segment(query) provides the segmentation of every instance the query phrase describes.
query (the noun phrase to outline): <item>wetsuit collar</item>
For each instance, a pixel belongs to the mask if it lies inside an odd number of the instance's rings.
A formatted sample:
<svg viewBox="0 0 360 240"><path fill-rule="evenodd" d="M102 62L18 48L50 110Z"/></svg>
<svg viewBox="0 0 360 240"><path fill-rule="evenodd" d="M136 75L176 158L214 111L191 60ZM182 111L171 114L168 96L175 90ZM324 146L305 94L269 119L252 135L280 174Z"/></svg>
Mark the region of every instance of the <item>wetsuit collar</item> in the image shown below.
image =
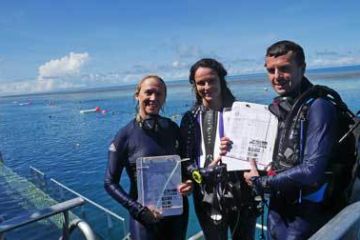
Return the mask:
<svg viewBox="0 0 360 240"><path fill-rule="evenodd" d="M287 114L291 109L295 101L300 95L313 86L313 84L305 77L304 76L301 82L300 91L296 91L296 95L295 92L294 92L287 95L278 96L274 98L272 103L269 106L269 110L280 120L285 120Z"/></svg>

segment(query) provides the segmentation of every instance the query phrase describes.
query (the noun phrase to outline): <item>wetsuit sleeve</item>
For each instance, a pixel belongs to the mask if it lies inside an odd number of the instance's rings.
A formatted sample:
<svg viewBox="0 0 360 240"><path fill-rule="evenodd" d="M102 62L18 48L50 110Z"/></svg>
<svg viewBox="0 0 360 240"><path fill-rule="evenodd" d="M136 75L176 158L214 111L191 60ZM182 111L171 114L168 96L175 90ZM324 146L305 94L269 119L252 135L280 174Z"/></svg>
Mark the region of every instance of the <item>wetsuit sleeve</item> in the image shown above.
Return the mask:
<svg viewBox="0 0 360 240"><path fill-rule="evenodd" d="M195 151L196 147L195 138L195 132L194 119L191 113L192 112L186 112L183 117L181 121L180 128L180 155L182 159L189 158L190 160L184 162L182 166L183 166L183 176L185 176L185 179L191 179L191 173L193 168L195 168L196 160L196 156Z"/></svg>
<svg viewBox="0 0 360 240"><path fill-rule="evenodd" d="M263 186L269 187L271 191L279 192L287 192L295 189L293 187L313 186L324 178L327 165L331 152L333 146L336 141L336 133L337 119L335 106L323 99L318 99L313 102L308 111L308 119L305 137L304 155L302 163L296 166L282 172L274 176L266 176L260 178L262 187Z"/></svg>
<svg viewBox="0 0 360 240"><path fill-rule="evenodd" d="M179 155L181 159L183 159L182 154L182 140L180 132L180 128L179 127L175 122L171 122L173 125L173 133L176 140L176 154L178 154ZM187 161L182 161L181 164L182 180L185 181L188 179L187 173L186 172L186 168L188 164Z"/></svg>
<svg viewBox="0 0 360 240"><path fill-rule="evenodd" d="M108 163L105 175L104 186L107 192L118 202L123 206L128 209L131 214L135 219L143 207L138 203L130 197L120 185L120 180L122 172L124 168L124 164L127 150L127 139L126 135L124 131L119 132L110 146L108 154Z"/></svg>

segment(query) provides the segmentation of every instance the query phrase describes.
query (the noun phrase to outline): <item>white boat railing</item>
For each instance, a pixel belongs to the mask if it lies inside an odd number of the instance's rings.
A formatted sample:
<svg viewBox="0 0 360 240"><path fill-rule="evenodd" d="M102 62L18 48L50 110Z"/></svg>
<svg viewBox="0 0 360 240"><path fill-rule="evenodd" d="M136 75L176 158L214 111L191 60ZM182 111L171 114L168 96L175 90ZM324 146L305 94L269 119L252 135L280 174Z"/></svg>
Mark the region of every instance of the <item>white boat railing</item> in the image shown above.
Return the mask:
<svg viewBox="0 0 360 240"><path fill-rule="evenodd" d="M360 239L360 200L346 207L313 235L309 240L336 240L340 239L345 240L355 240Z"/></svg>
<svg viewBox="0 0 360 240"><path fill-rule="evenodd" d="M194 240L203 239L204 237L203 233L204 232L200 231L198 232L187 239L188 240ZM264 226L258 223L256 223L256 227L257 229L267 231L267 226Z"/></svg>
<svg viewBox="0 0 360 240"><path fill-rule="evenodd" d="M83 198L86 202L87 203L97 208L105 213L107 218L107 226L110 230L114 226L112 218L114 218L119 221L121 222L124 235L125 237L126 235L126 231L125 218L124 218L120 216L108 209L102 206L86 197L78 193L72 189L66 186L52 178L49 180L54 183L60 187L66 190L79 197Z"/></svg>
<svg viewBox="0 0 360 240"><path fill-rule="evenodd" d="M85 203L90 205L94 207L104 213L106 217L107 228L109 229L113 229L117 225L113 221L120 223L123 234L123 239L127 234L127 229L125 221L125 218L122 217L113 212L90 199L86 197L72 189L58 181L53 178L50 178L49 181L57 186L61 198L64 198L65 192L69 192L74 195L83 199L84 199ZM30 171L31 169L32 176L38 179L42 182L46 183L46 176L43 172L32 166L30 166ZM81 208L81 212L83 212L83 208Z"/></svg>
<svg viewBox="0 0 360 240"><path fill-rule="evenodd" d="M60 239L65 240L70 239L70 234L75 228L79 228L80 232L82 233L86 240L96 240L95 235L90 227L87 223L80 219L75 219L73 222L69 223L69 210L79 206L85 203L84 199L78 197L73 199L59 203L49 207L29 213L17 216L8 220L4 221L0 223L0 239L4 239L5 233L41 220L50 218L52 216L62 213L64 216L63 233Z"/></svg>

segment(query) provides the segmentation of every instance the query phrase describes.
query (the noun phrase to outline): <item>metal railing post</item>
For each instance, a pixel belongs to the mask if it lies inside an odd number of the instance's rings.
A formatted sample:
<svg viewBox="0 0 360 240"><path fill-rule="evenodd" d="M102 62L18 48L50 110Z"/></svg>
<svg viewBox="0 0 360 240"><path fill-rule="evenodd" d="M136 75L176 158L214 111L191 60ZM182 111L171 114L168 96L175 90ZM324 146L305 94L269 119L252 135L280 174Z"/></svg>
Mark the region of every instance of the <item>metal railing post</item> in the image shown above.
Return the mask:
<svg viewBox="0 0 360 240"><path fill-rule="evenodd" d="M110 215L108 214L106 214L107 220L107 225L110 230L113 226L112 220Z"/></svg>
<svg viewBox="0 0 360 240"><path fill-rule="evenodd" d="M78 228L82 234L85 238L87 240L96 240L95 234L94 233L90 226L84 221L80 219L75 219L70 223L69 230L70 235L74 229Z"/></svg>
<svg viewBox="0 0 360 240"><path fill-rule="evenodd" d="M63 213L64 217L63 229L63 233L62 240L68 240L69 238L69 215L68 211L64 211Z"/></svg>

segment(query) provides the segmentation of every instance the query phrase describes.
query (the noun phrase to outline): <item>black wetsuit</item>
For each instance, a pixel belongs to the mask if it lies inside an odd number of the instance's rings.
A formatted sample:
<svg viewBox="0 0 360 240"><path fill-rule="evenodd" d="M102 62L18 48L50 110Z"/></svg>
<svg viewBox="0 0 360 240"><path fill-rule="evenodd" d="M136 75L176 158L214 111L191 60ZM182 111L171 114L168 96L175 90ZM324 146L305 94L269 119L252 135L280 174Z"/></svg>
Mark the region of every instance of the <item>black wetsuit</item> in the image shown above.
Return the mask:
<svg viewBox="0 0 360 240"><path fill-rule="evenodd" d="M113 198L129 210L130 216L130 233L132 239L185 239L188 217L188 203L186 197L184 197L184 210L182 215L162 218L159 223L153 224L150 226L145 226L140 223L139 213L143 207L137 201L137 192L136 159L140 157L167 155L178 154L179 136L179 129L177 125L169 119L161 117L160 123L153 129L146 129L134 119L131 121L117 133L109 149L109 158L105 178L105 189ZM122 186L119 185L121 175L124 167L130 179L130 189L129 193L125 192Z"/></svg>
<svg viewBox="0 0 360 240"><path fill-rule="evenodd" d="M228 230L230 227L232 239L239 239L250 240L254 239L255 233L256 216L255 207L251 190L242 178L242 172L228 172L227 177L228 183L234 186L231 190L233 197L231 203L223 205L223 220L219 223L214 222L210 217L210 210L207 203L204 202L204 193L200 184L194 184L193 197L196 214L206 240L217 240L228 239ZM186 112L181 122L180 132L183 140L182 153L182 157L191 159L185 164L194 164L199 168L203 168L200 163L200 156L203 151L201 146L203 141L206 149L206 141L202 138L209 139L201 131L201 123L204 127L204 120L200 122L200 115L205 113L204 106L196 106L190 111ZM211 141L215 142L214 137L211 137ZM215 122L212 127L217 128ZM216 148L214 142L211 147ZM221 124L219 124L221 129Z"/></svg>

